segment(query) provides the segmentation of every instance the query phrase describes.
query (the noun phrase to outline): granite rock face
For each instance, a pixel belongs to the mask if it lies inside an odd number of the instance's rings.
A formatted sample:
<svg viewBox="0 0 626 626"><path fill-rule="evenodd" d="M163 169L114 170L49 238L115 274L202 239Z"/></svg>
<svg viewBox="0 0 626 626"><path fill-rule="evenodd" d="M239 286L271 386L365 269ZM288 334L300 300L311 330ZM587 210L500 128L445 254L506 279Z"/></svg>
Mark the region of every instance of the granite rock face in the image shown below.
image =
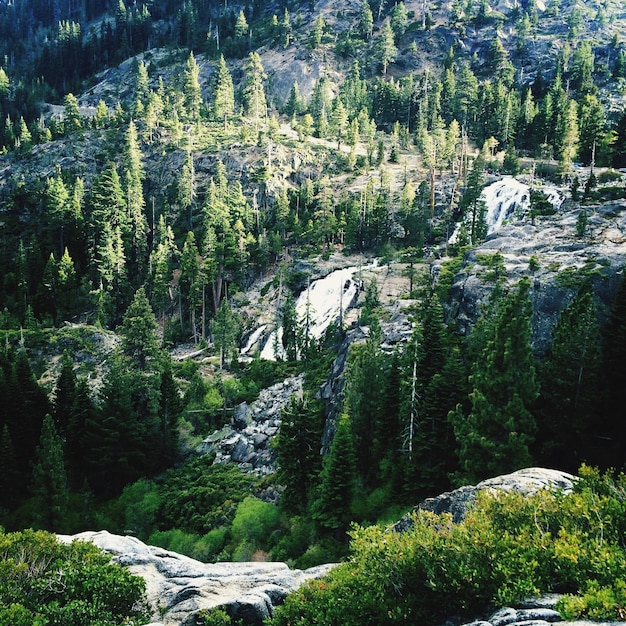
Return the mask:
<svg viewBox="0 0 626 626"><path fill-rule="evenodd" d="M196 613L201 610L219 607L246 624L261 626L264 619L272 615L274 607L282 602L289 592L296 589L307 580L320 577L332 570L333 564L319 566L306 570L291 570L286 564L277 562L203 563L182 555L160 548L146 545L135 537L114 535L106 531L93 532L89 531L71 536L58 536L61 541L69 542L75 540L91 542L112 555L113 561L128 568L130 572L145 579L148 599L153 611L153 624L163 626L194 626Z"/></svg>
<svg viewBox="0 0 626 626"><path fill-rule="evenodd" d="M465 255L462 266L451 287L449 302L444 306L448 320L454 321L462 334L468 335L495 285L494 272L484 261L498 254L502 263L501 276L507 285L513 285L524 277L530 278L532 285L530 296L533 303L533 346L538 355L544 354L551 342L552 329L560 313L573 299L579 286L587 279L591 280L598 301L609 308L622 276L622 269L626 263L626 200L619 200L599 205L582 208L566 203L553 215L537 217L532 223L527 216L508 221ZM583 209L587 214L587 227L584 236L577 233L577 220ZM442 261L433 263L433 276L438 277Z"/></svg>
<svg viewBox="0 0 626 626"><path fill-rule="evenodd" d="M563 471L536 467L522 469L507 475L503 475L483 481L474 486L463 486L451 492L445 492L433 498L426 499L415 508L440 514L449 512L457 523L463 519L468 508L475 499L477 494L482 491L512 491L527 494L531 494L542 489L552 489L566 492L571 491L575 480L574 476ZM404 532L412 527L411 517L407 514L392 527L399 532Z"/></svg>

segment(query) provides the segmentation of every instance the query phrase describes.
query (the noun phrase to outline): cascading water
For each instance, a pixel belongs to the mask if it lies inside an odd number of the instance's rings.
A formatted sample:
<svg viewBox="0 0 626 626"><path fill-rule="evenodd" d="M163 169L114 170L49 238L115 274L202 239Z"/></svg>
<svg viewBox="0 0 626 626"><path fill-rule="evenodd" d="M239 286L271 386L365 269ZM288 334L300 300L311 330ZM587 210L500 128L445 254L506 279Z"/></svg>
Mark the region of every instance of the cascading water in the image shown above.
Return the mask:
<svg viewBox="0 0 626 626"><path fill-rule="evenodd" d="M314 281L299 295L295 305L297 317L300 322L308 318L309 336L317 340L321 338L330 324L338 320L348 308L354 304L360 288L361 282L355 275L363 269L372 268L373 264L366 267L351 267L335 270L325 277ZM256 329L249 337L245 345L240 351L242 355L249 354L255 345L263 344L259 357L269 360L274 360L276 350L279 357L284 357L282 342L282 328L278 328L266 334L267 324Z"/></svg>
<svg viewBox="0 0 626 626"><path fill-rule="evenodd" d="M353 277L359 271L359 267L350 267L336 270L325 277L312 282L309 287L300 294L295 305L298 320L303 320L308 316L309 337L320 339L331 323L337 320L353 302L359 290L360 282ZM260 355L262 359L274 360L276 350L279 356L283 357L282 338L282 327L272 331L265 342Z"/></svg>
<svg viewBox="0 0 626 626"><path fill-rule="evenodd" d="M487 209L486 219L488 230L488 234L497 231L505 220L510 219L516 211L523 213L527 211L530 207L530 189L527 184L522 183L511 177L507 177L492 184L483 189L480 199L485 201Z"/></svg>
<svg viewBox="0 0 626 626"><path fill-rule="evenodd" d="M502 179L484 188L480 197L485 202L487 209L486 220L489 234L497 231L505 221L516 215L524 215L530 208L530 187L512 177L503 177ZM542 187L538 189L546 196L548 200L555 208L559 207L563 199L556 187Z"/></svg>

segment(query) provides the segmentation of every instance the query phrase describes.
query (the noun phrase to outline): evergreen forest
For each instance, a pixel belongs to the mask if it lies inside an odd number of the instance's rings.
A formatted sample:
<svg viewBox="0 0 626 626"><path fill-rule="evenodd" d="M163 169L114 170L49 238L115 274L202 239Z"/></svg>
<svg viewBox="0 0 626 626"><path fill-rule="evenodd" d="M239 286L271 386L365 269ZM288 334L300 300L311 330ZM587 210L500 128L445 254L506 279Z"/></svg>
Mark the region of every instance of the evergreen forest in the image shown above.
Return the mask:
<svg viewBox="0 0 626 626"><path fill-rule="evenodd" d="M626 14L622 0L399 0L223 2L210 1L0 0L0 543L9 583L0 582L0 624L116 624L143 619L140 587L87 548L60 549L48 534L103 528L206 561L277 560L301 568L346 559L328 581L299 592L276 618L276 624L336 624L337 615L379 615L374 623L434 623L438 593L458 592L459 612L554 587L595 598L611 587L611 610L626 611L626 592L589 564L576 575L567 555L552 566L546 552L501 562L501 581L486 580L480 533L508 556L515 548L498 542L507 523L535 544L550 534L573 539L584 553L589 535L567 524L568 506L589 520L623 506L626 438L622 393L626 376L626 288L621 214L626 210ZM453 488L533 465L554 468L584 476L573 501L483 502L467 525L442 528L428 515L414 518L418 532L387 546L383 529L424 499ZM71 564L81 560L120 585L120 597L100 600L107 609L100 623L78 599L40 614L20 589L19 545L35 559L42 549ZM243 402L251 406L266 389L296 377L303 390L283 403L269 449L276 471L257 473L244 464L216 462L216 448L205 449L233 426ZM479 594L474 596L459 568L423 606L412 595L388 608L374 592L400 554L411 553L411 563L397 570L397 592L416 569L430 575L419 550L447 550L471 544ZM505 218L529 229L566 231L567 240L538 242L522 262L489 245L495 231L483 191L490 183L515 177L528 186L528 209ZM359 265L356 302L345 303L321 336L312 334L312 314L297 311L296 302L321 275ZM244 347L262 324L277 329L270 359ZM626 572L623 537L610 542L612 578ZM610 253L589 251L583 264L566 257L600 244L615 244ZM534 536L532 505L551 532ZM502 581L517 569L528 568L513 590ZM470 275L480 286L470 315ZM372 596L357 598L372 572ZM577 599L563 603L564 614L575 614ZM405 328L397 337L398 310ZM330 597L345 598L334 610Z"/></svg>

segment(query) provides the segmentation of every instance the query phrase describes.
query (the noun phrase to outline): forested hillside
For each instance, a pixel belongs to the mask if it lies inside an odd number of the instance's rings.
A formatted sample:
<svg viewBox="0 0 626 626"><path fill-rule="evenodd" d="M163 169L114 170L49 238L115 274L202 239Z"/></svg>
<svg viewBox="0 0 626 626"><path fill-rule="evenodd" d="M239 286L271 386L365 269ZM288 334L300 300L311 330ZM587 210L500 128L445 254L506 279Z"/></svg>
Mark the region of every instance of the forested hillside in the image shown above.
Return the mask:
<svg viewBox="0 0 626 626"><path fill-rule="evenodd" d="M423 498L454 486L539 463L575 473L582 463L620 470L626 461L622 395L626 361L624 265L626 186L626 11L621 0L453 0L225 3L202 0L103 3L98 0L0 0L0 445L0 524L8 531L31 527L67 533L93 528L132 532L150 542L206 560L282 559L304 566L345 556L350 522L390 521ZM274 473L249 472L251 463L215 464L212 445L236 423L240 403L253 404L261 390L303 373L303 392L285 401L266 448L279 467ZM320 338L311 334L313 311L297 312L296 300L318 278L340 267L354 267L359 291L354 302L340 302L340 313ZM526 184L525 201L497 221L481 191L502 176ZM506 235L528 244L522 258L488 247L498 228L516 228ZM569 237L557 245L538 235L551 228ZM472 301L463 281L469 275L482 290Z"/></svg>

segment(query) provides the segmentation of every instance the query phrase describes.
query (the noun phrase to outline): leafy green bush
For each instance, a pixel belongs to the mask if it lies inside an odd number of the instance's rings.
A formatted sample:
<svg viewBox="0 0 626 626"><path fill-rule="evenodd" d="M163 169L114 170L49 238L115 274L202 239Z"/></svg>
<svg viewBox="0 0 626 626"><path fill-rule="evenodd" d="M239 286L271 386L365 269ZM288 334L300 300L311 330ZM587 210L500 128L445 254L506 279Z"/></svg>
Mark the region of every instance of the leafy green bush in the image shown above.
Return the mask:
<svg viewBox="0 0 626 626"><path fill-rule="evenodd" d="M222 609L217 608L215 609L205 609L199 612L195 616L195 623L199 626L231 626L232 621L229 615Z"/></svg>
<svg viewBox="0 0 626 626"><path fill-rule="evenodd" d="M238 505L236 513L232 523L232 530L233 543L236 547L233 552L233 560L240 561L250 560L255 551L260 549L265 550L270 549L272 543L271 539L273 531L278 530L279 514L278 508L274 505L249 495Z"/></svg>
<svg viewBox="0 0 626 626"><path fill-rule="evenodd" d="M167 472L160 487L161 504L158 517L158 527L162 529L177 528L201 535L213 529L229 524L234 518L238 503L248 496L258 479L248 474L244 474L234 465L213 464L212 457L201 457L191 460L180 467Z"/></svg>
<svg viewBox="0 0 626 626"><path fill-rule="evenodd" d="M365 624L436 623L454 614L467 615L478 613L489 605L501 606L544 592L583 593L579 598L566 598L562 604L563 613L613 619L624 612L626 592L620 583L626 577L626 553L622 545L626 524L626 478L622 475L615 481L583 466L574 494L566 494L543 491L531 496L515 493L480 494L463 522L455 525L450 516L421 512L414 515L412 530L402 534L374 526L352 530L351 557L323 580L313 581L288 597L284 606L278 609L274 621L275 626L302 624L340 624L348 626Z"/></svg>
<svg viewBox="0 0 626 626"><path fill-rule="evenodd" d="M139 624L148 622L145 600L145 581L110 561L110 557L92 544L82 542L60 543L53 534L42 531L25 530L21 532L5 534L0 531L0 623L15 626L116 626L122 624Z"/></svg>

